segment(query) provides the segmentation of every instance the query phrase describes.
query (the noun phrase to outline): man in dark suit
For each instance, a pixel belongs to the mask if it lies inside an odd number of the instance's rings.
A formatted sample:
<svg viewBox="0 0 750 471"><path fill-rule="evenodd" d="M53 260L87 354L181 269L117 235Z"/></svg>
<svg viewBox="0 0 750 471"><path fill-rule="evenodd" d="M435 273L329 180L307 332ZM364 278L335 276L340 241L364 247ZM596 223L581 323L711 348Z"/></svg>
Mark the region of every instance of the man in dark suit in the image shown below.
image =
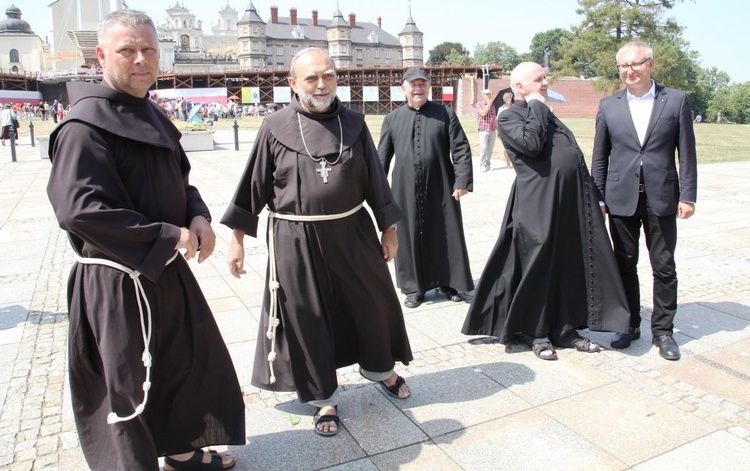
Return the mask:
<svg viewBox="0 0 750 471"><path fill-rule="evenodd" d="M631 42L624 45L616 54L617 66L626 89L601 100L596 120L596 130L592 160L592 176L604 198L603 209L609 213L611 236L631 315L629 331L613 335L611 345L615 348L627 348L633 340L640 338L640 294L637 270L640 228L643 227L653 273L653 309L651 325L654 345L658 346L660 355L667 360L679 360L679 348L673 337L674 319L677 306L677 280L674 255L676 244L676 218L686 219L693 215L695 209L697 178L695 140L689 102L684 92L656 84L650 77L654 67L653 49L643 42Z"/></svg>

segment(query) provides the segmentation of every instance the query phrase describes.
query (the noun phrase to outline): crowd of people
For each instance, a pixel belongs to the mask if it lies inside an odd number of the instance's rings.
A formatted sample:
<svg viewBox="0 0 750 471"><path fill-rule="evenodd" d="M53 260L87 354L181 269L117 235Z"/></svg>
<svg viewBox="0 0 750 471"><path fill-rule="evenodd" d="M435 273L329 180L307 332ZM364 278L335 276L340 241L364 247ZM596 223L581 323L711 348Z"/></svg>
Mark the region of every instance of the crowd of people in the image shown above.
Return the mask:
<svg viewBox="0 0 750 471"><path fill-rule="evenodd" d="M299 400L314 406L313 431L328 438L340 432L340 391L336 369L350 365L396 400L408 400L412 391L396 369L414 360L403 313L387 264L395 260L396 282L407 308L417 308L432 289L458 304L474 289L459 200L474 190L471 146L452 109L427 100L431 77L420 67L406 70L401 86L408 102L385 117L377 148L362 114L346 107L337 97L335 64L324 50L310 46L293 57L288 82L294 93L292 103L265 118L222 222L232 230L226 269L236 278L246 274L244 237L265 237L268 244L267 277L251 384L270 391L295 391ZM104 75L103 83L69 83L68 92L74 107L50 137L52 168L47 191L60 226L67 232L76 255L68 287L70 326L68 358L73 409L83 452L91 469L158 469L158 457L164 456L165 470L218 470L233 467L235 458L205 447L245 443L245 408L234 367L209 307L186 260L207 261L215 246L211 212L190 180L190 165L171 120L189 116L189 105L179 99L167 114L148 93L158 73L158 40L153 21L141 11L123 10L108 15L99 26L96 53ZM556 347L591 354L603 347L581 335L580 329L614 332L610 346L624 349L640 337L640 297L637 271L639 230L644 230L654 275L654 311L651 322L652 339L663 359L678 360L681 354L672 334L677 303L674 258L677 219L693 215L696 197L696 160L692 121L684 93L657 84L650 78L655 60L648 44L628 42L615 57L625 89L600 101L591 174L573 134L547 105L547 75L539 63L521 62L510 75L513 97L498 115L485 92L480 109L490 150L496 121L500 139L516 174L500 233L469 306L462 333L526 341L536 358L557 360ZM260 214L267 211L266 233L258 233Z"/></svg>

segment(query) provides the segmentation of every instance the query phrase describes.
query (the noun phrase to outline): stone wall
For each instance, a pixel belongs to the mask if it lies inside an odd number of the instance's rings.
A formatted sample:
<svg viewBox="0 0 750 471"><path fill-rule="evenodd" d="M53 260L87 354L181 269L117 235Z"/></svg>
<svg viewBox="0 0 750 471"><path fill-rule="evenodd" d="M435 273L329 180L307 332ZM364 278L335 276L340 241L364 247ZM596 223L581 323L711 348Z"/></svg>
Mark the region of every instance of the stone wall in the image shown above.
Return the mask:
<svg viewBox="0 0 750 471"><path fill-rule="evenodd" d="M556 115L561 118L584 118L595 119L600 99L609 95L609 92L601 92L594 89L592 81L572 78L554 80L549 88L563 95L567 103L549 103ZM474 106L482 88L482 79L468 78L460 81L457 92L461 95L460 106L458 113L462 116L477 116ZM499 91L510 87L510 76L504 76L500 79L490 79L490 89L495 97Z"/></svg>

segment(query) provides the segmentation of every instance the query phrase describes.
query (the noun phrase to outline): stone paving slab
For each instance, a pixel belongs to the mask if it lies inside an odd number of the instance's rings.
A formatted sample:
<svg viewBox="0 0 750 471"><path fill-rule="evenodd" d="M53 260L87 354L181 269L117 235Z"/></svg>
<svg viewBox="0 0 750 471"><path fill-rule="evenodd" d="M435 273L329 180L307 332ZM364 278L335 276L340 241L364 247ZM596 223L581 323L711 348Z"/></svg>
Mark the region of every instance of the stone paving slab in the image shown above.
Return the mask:
<svg viewBox="0 0 750 471"><path fill-rule="evenodd" d="M644 255L638 265L642 283L642 337L626 350L584 354L561 348L558 362L541 362L522 344L501 345L493 339L460 335L467 303L452 303L431 292L421 307L403 312L416 358L410 365L397 367L412 389L413 397L401 402L360 376L355 366L340 369L342 430L336 438L323 438L312 433L312 406L297 403L294 394L260 391L250 381L267 260L264 238L246 240L247 275L238 281L227 273L225 261L232 231L216 223L216 255L203 264L191 263L230 350L245 396L248 445L231 448L239 470L264 470L521 469L744 469L750 457L750 319L750 217L745 210L750 200L744 184L750 162L700 165L699 200L695 217L678 223L677 265L681 284L675 336L684 353L681 362L666 362L650 343L651 269ZM17 163L11 163L5 147L0 153L0 242L4 247L0 264L0 468L14 470L86 470L75 430L66 378L67 321L65 289L72 256L66 236L58 229L45 195L50 163L39 158L38 149L20 144ZM473 276L477 281L496 240L514 172L500 169L475 175L475 192L461 200ZM254 134L240 133L241 151L233 151L231 131L215 134L221 150L188 153L193 167L192 177L218 221L242 172ZM607 347L610 333L584 333Z"/></svg>

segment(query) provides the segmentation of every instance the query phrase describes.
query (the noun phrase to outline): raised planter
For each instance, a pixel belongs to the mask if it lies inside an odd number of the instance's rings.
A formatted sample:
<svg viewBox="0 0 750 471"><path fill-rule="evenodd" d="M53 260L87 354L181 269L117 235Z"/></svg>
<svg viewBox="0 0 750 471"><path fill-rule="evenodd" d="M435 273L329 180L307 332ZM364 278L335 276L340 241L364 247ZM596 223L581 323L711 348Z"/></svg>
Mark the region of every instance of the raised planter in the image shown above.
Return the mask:
<svg viewBox="0 0 750 471"><path fill-rule="evenodd" d="M50 159L49 152L49 135L40 135L36 136L37 144L39 148L40 156L41 159Z"/></svg>
<svg viewBox="0 0 750 471"><path fill-rule="evenodd" d="M204 130L183 130L180 142L184 151L209 151L214 149L214 131Z"/></svg>

